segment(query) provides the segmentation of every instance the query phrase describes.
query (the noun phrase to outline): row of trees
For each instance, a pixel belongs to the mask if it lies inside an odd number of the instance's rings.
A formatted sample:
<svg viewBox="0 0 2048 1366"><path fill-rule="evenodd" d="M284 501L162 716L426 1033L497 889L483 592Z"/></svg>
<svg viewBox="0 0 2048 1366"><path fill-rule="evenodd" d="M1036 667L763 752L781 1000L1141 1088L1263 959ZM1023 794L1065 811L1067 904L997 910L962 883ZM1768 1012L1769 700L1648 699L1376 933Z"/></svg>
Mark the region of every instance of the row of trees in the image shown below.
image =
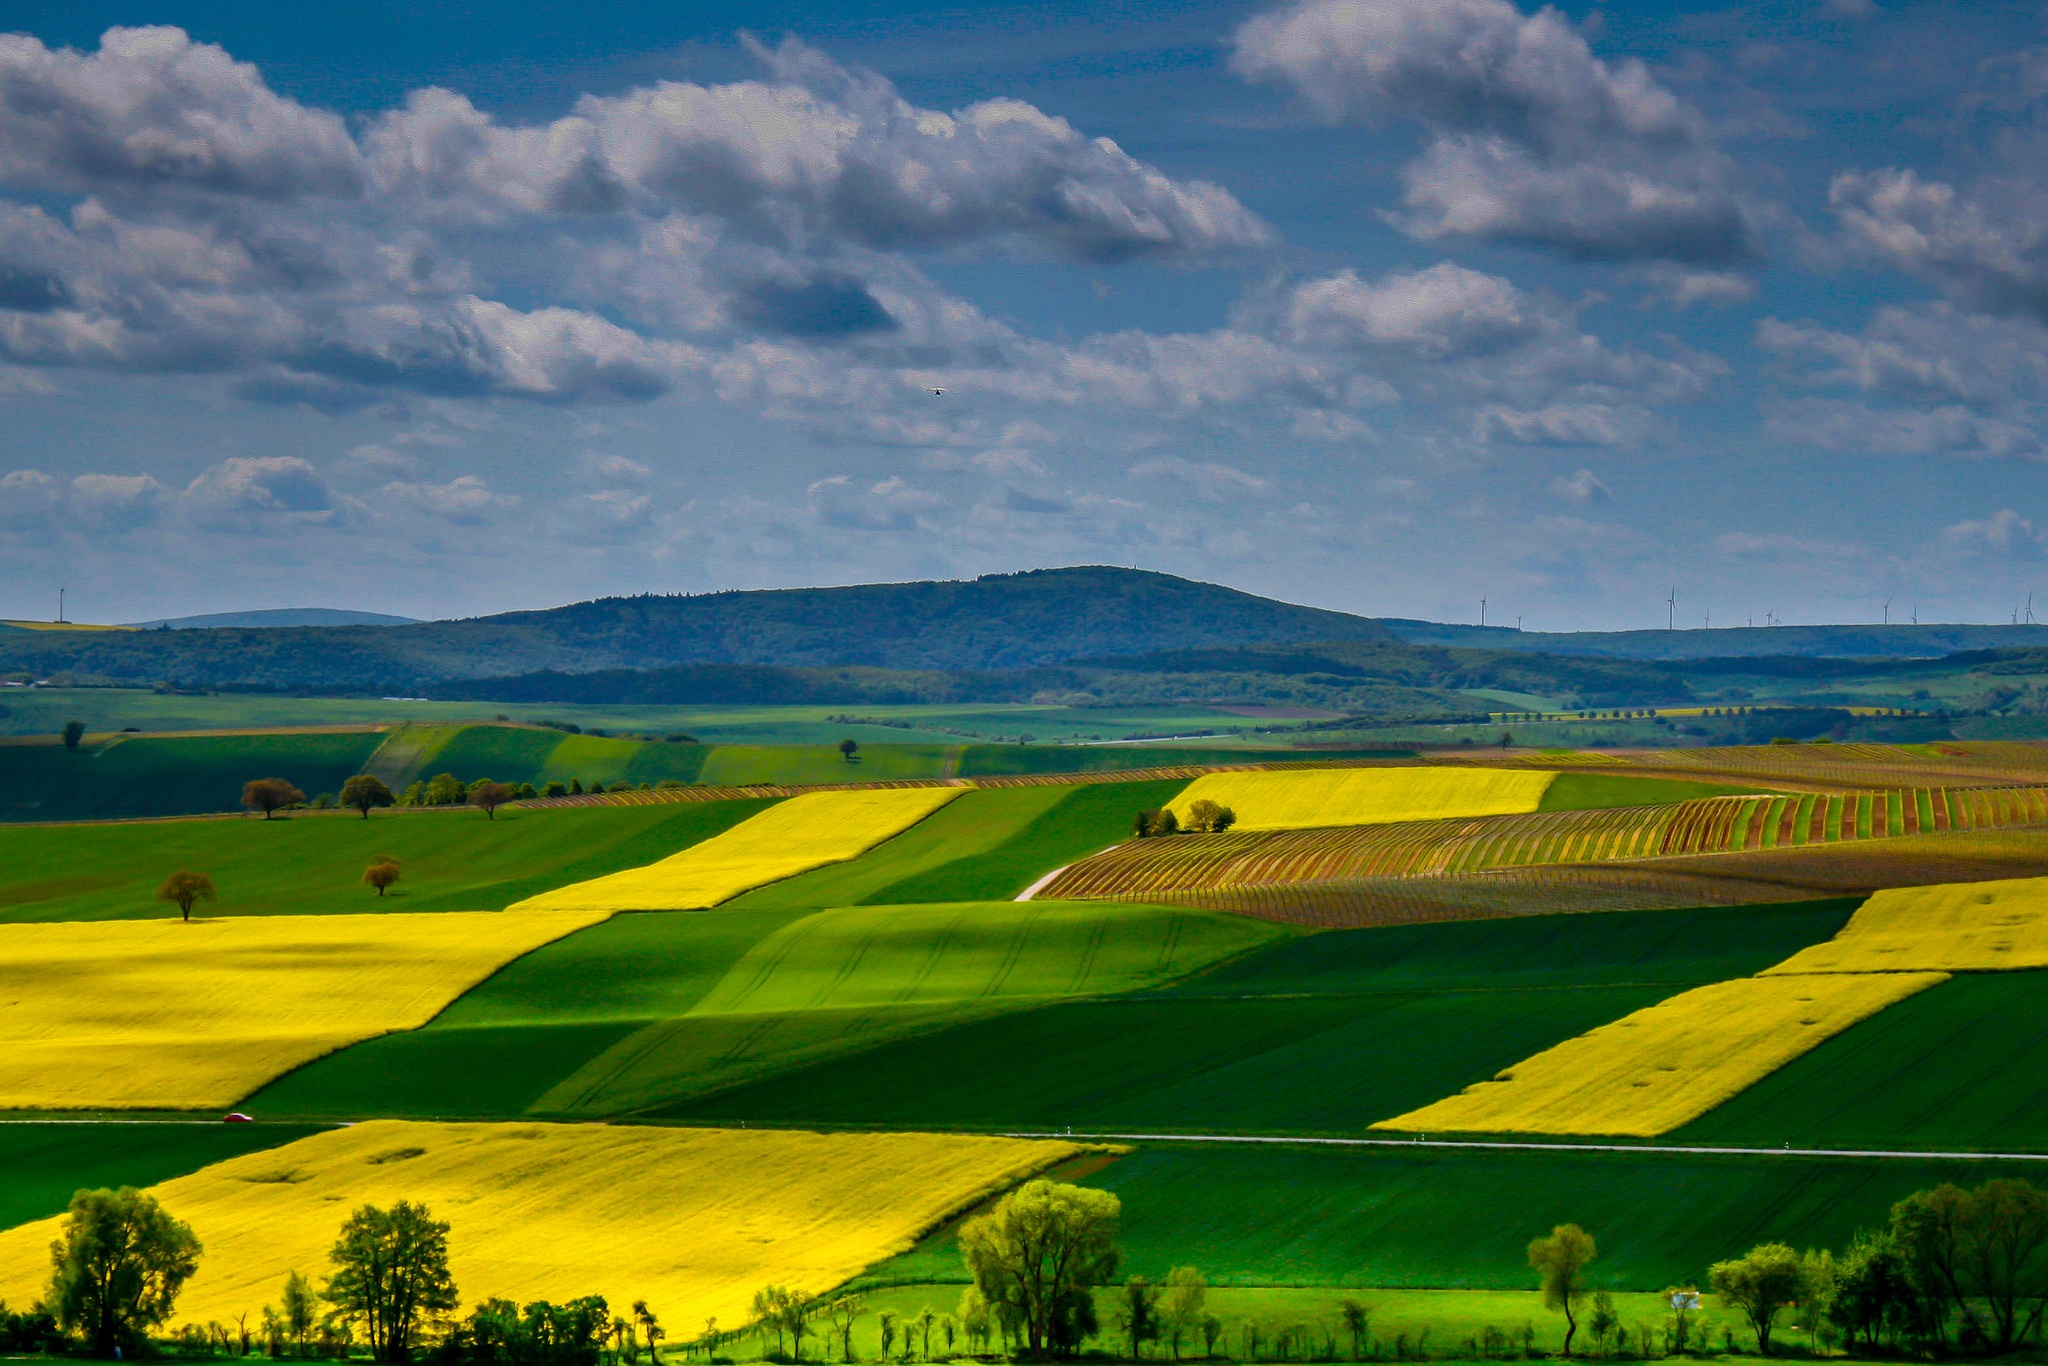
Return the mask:
<svg viewBox="0 0 2048 1366"><path fill-rule="evenodd" d="M2023 1179L1999 1178L1970 1190L1949 1183L1913 1194L1894 1205L1885 1228L1860 1231L1840 1257L1828 1250L1801 1252L1779 1241L1758 1245L1740 1257L1716 1263L1709 1269L1708 1286L1723 1305L1744 1319L1760 1354L1770 1355L1777 1330L1787 1319L1811 1332L1815 1342L1888 1350L2006 1352L2039 1339L2048 1305L2048 1195ZM1547 1308L1565 1315L1564 1351L1569 1356L1583 1305L1593 1296L1587 1269L1597 1255L1593 1238L1577 1225L1562 1225L1529 1245L1529 1264L1537 1272ZM1700 1297L1693 1286L1665 1290L1674 1315L1671 1350L1685 1351ZM1596 1303L1596 1321L1589 1324L1602 1347L1619 1320Z"/></svg>

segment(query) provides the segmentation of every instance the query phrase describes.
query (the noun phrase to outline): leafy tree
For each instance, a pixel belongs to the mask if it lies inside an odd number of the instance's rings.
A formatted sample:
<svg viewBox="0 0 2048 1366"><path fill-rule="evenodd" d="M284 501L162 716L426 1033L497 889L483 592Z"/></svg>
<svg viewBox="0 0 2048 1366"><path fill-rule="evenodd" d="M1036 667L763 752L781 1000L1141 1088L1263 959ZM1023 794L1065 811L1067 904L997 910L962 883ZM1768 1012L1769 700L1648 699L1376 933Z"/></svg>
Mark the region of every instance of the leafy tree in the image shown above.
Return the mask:
<svg viewBox="0 0 2048 1366"><path fill-rule="evenodd" d="M550 780L542 788L539 795L546 798L552 798L568 795L569 789L561 780Z"/></svg>
<svg viewBox="0 0 2048 1366"><path fill-rule="evenodd" d="M1593 1294L1593 1310L1588 1320L1588 1329L1596 1344L1596 1349L1604 1353L1610 1339L1620 1325L1613 1298L1607 1290L1603 1289Z"/></svg>
<svg viewBox="0 0 2048 1366"><path fill-rule="evenodd" d="M1142 1358L1144 1345L1160 1336L1159 1306L1160 1292L1145 1276L1133 1275L1126 1280L1118 1297L1117 1320L1126 1337L1133 1361Z"/></svg>
<svg viewBox="0 0 2048 1366"><path fill-rule="evenodd" d="M1225 831L1235 824L1236 817L1233 810L1210 799L1204 798L1189 804L1187 818L1182 827L1186 831L1196 833L1208 833Z"/></svg>
<svg viewBox="0 0 2048 1366"><path fill-rule="evenodd" d="M448 1266L447 1223L434 1220L426 1206L400 1200L387 1211L367 1204L353 1211L329 1255L335 1269L321 1293L343 1319L365 1326L373 1359L386 1364L408 1361L416 1338L460 1303Z"/></svg>
<svg viewBox="0 0 2048 1366"><path fill-rule="evenodd" d="M358 810L365 820L372 808L393 806L395 798L388 786L378 777L368 774L360 774L345 780L340 793L340 805Z"/></svg>
<svg viewBox="0 0 2048 1366"><path fill-rule="evenodd" d="M890 1310L882 1310L878 1317L882 1361L887 1361L897 1337L897 1312Z"/></svg>
<svg viewBox="0 0 2048 1366"><path fill-rule="evenodd" d="M791 1358L801 1361L803 1337L810 1335L809 1321L815 1311L815 1302L801 1291L777 1285L768 1285L757 1291L752 1300L753 1328L763 1337L773 1334L778 1355L782 1354L785 1335L789 1338Z"/></svg>
<svg viewBox="0 0 2048 1366"><path fill-rule="evenodd" d="M361 880L374 888L381 899L390 887L402 879L401 866L397 859L387 854L376 858L367 866Z"/></svg>
<svg viewBox="0 0 2048 1366"><path fill-rule="evenodd" d="M568 790L568 795L581 795L584 791L580 778L572 778Z"/></svg>
<svg viewBox="0 0 2048 1366"><path fill-rule="evenodd" d="M514 789L509 785L500 782L484 781L472 786L468 794L469 804L485 811L489 819L494 819L496 810L514 798Z"/></svg>
<svg viewBox="0 0 2048 1366"><path fill-rule="evenodd" d="M1363 1360L1364 1350L1369 1340L1370 1322L1370 1308L1357 1300L1348 1297L1341 1303L1340 1310L1345 1327L1350 1336L1353 1360Z"/></svg>
<svg viewBox="0 0 2048 1366"><path fill-rule="evenodd" d="M858 1295L842 1295L825 1307L824 1316L831 1325L832 1335L838 1342L843 1362L850 1363L855 1360L852 1341L853 1332L857 1322L867 1311L863 1300Z"/></svg>
<svg viewBox="0 0 2048 1366"><path fill-rule="evenodd" d="M994 1330L994 1325L989 1305L977 1287L970 1285L962 1293L957 1310L957 1314L967 1338L970 1352L978 1354L986 1351Z"/></svg>
<svg viewBox="0 0 2048 1366"><path fill-rule="evenodd" d="M857 741L849 737L839 742L837 747L845 762L849 764L853 763L860 747Z"/></svg>
<svg viewBox="0 0 2048 1366"><path fill-rule="evenodd" d="M76 752L86 732L86 728L82 722L72 719L66 723L61 732L62 743L67 751Z"/></svg>
<svg viewBox="0 0 2048 1366"><path fill-rule="evenodd" d="M94 1356L132 1354L143 1345L146 1332L168 1320L180 1290L196 1269L202 1246L189 1227L166 1212L154 1198L129 1186L118 1189L80 1190L73 1196L59 1238L51 1244L52 1268L49 1297L63 1331L78 1334Z"/></svg>
<svg viewBox="0 0 2048 1366"><path fill-rule="evenodd" d="M1095 1329L1092 1287L1112 1280L1122 1259L1115 1241L1121 1210L1120 1201L1110 1193L1037 1178L1005 1197L992 1209L963 1223L958 1237L966 1265L983 1298L997 1315L1015 1324L1026 1355L1035 1359L1055 1350L1071 1351Z"/></svg>
<svg viewBox="0 0 2048 1366"><path fill-rule="evenodd" d="M181 870L170 875L155 895L158 900L176 904L180 910L182 919L188 921L193 904L202 900L210 902L216 900L216 890L207 874Z"/></svg>
<svg viewBox="0 0 2048 1366"><path fill-rule="evenodd" d="M1913 1280L1930 1296L1961 1315L1964 1334L2003 1352L2038 1331L2048 1299L2048 1196L2027 1181L2002 1177L1968 1192L1949 1183L1908 1197L1892 1210L1892 1236L1906 1259Z"/></svg>
<svg viewBox="0 0 2048 1366"><path fill-rule="evenodd" d="M298 1356L305 1354L307 1337L314 1327L317 1316L317 1297L308 1278L295 1270L288 1275L282 1291L282 1325L295 1345Z"/></svg>
<svg viewBox="0 0 2048 1366"><path fill-rule="evenodd" d="M1890 1232L1863 1231L1857 1235L1837 1265L1835 1290L1825 1314L1852 1346L1859 1342L1866 1348L1876 1348L1881 1340L1894 1345L1902 1334L1918 1337L1932 1336L1925 1331L1932 1317L1916 1285L1907 1258Z"/></svg>
<svg viewBox="0 0 2048 1366"><path fill-rule="evenodd" d="M1183 1345L1198 1333L1206 1302L1206 1282L1199 1270L1191 1265L1171 1268L1165 1280L1162 1316L1165 1333L1175 1360L1179 1361Z"/></svg>
<svg viewBox="0 0 2048 1366"><path fill-rule="evenodd" d="M1134 819L1134 831L1140 838L1161 837L1176 834L1180 828L1179 819L1171 809L1140 811Z"/></svg>
<svg viewBox="0 0 2048 1366"><path fill-rule="evenodd" d="M1741 1311L1751 1324L1760 1354L1769 1356L1772 1334L1778 1314L1807 1294L1807 1267L1798 1252L1781 1242L1756 1246L1741 1258L1715 1263L1710 1269L1710 1283L1714 1292Z"/></svg>
<svg viewBox="0 0 2048 1366"><path fill-rule="evenodd" d="M305 801L305 794L288 781L280 778L264 778L247 781L244 788L240 804L253 811L261 811L266 820L271 819L276 810L300 804Z"/></svg>
<svg viewBox="0 0 2048 1366"><path fill-rule="evenodd" d="M429 780L425 789L423 800L426 805L455 805L463 803L467 797L467 788L451 773L444 772Z"/></svg>
<svg viewBox="0 0 2048 1366"><path fill-rule="evenodd" d="M1550 1235L1532 1240L1528 1248L1528 1264L1538 1273L1546 1308L1564 1313L1567 1326L1563 1346L1564 1355L1569 1355L1577 1326L1576 1309L1587 1293L1585 1279L1586 1267L1598 1256L1593 1238L1576 1224L1564 1224L1555 1227Z"/></svg>
<svg viewBox="0 0 2048 1366"><path fill-rule="evenodd" d="M645 1299L635 1301L631 1307L631 1323L637 1326L644 1336L650 1360L658 1364L659 1360L657 1343L668 1335L659 1322L658 1317L650 1308Z"/></svg>

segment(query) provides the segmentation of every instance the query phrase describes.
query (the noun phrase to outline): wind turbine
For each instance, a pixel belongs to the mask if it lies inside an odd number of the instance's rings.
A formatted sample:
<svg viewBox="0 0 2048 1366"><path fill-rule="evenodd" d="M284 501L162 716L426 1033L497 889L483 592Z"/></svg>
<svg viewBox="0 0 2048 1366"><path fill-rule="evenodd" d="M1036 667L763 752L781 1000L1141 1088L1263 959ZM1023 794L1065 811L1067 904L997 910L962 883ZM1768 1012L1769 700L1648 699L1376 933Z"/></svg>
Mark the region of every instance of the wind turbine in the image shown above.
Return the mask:
<svg viewBox="0 0 2048 1366"><path fill-rule="evenodd" d="M1889 608L1893 599L1887 597L1883 606L1883 622L1887 627L1889 623Z"/></svg>
<svg viewBox="0 0 2048 1366"><path fill-rule="evenodd" d="M1668 613L1667 624L1667 630L1675 630L1675 581L1667 600Z"/></svg>
<svg viewBox="0 0 2048 1366"><path fill-rule="evenodd" d="M1485 614L1487 602L1487 598L1483 596L1480 600L1480 604L1479 625L1483 628L1485 624Z"/></svg>

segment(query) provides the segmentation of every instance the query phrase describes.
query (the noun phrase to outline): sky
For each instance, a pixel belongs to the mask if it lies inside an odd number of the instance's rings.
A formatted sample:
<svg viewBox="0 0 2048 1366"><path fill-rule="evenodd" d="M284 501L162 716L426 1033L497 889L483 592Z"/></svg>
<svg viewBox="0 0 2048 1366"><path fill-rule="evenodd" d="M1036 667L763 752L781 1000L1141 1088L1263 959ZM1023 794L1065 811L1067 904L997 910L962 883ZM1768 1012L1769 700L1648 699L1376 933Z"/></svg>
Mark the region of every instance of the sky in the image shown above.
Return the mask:
<svg viewBox="0 0 2048 1366"><path fill-rule="evenodd" d="M0 24L0 616L101 621L296 605L455 617L611 595L947 578L1068 564L1129 564L1359 613L1554 629L2012 618L2048 574L2048 6L1859 0L1530 7L1501 0L731 3L372 0L316 7L234 0L4 0Z"/></svg>

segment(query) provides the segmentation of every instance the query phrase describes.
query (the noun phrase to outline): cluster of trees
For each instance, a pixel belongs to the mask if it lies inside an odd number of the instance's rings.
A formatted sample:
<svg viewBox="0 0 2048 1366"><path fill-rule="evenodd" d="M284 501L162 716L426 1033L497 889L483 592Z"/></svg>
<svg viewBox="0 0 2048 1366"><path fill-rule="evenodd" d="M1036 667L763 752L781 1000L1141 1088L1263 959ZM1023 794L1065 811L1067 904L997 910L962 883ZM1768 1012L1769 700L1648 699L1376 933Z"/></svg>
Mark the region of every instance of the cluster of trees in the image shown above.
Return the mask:
<svg viewBox="0 0 2048 1366"><path fill-rule="evenodd" d="M1910 1195L1893 1206L1886 1227L1859 1232L1841 1256L1827 1250L1801 1252L1782 1242L1764 1243L1709 1268L1708 1286L1726 1310L1740 1316L1761 1355L1771 1355L1777 1330L1786 1323L1810 1333L1810 1345L1861 1350L2006 1353L2039 1340L2048 1306L2048 1194L2022 1179L1998 1178L1970 1190L1949 1183ZM1602 1351L1627 1339L1606 1292L1591 1289L1586 1270L1597 1254L1593 1238L1576 1225L1561 1225L1529 1246L1530 1265L1538 1274L1547 1307L1566 1316L1565 1351L1569 1355L1582 1308L1592 1302L1586 1326ZM1700 1300L1696 1287L1671 1287L1664 1294L1673 1314L1663 1342L1666 1351L1683 1352L1693 1343ZM1651 1350L1646 1328L1638 1350Z"/></svg>
<svg viewBox="0 0 2048 1366"><path fill-rule="evenodd" d="M1169 808L1142 810L1133 817L1133 833L1140 838L1164 837L1182 833L1218 833L1230 829L1236 822L1236 814L1233 809L1203 797L1190 804L1184 819Z"/></svg>

